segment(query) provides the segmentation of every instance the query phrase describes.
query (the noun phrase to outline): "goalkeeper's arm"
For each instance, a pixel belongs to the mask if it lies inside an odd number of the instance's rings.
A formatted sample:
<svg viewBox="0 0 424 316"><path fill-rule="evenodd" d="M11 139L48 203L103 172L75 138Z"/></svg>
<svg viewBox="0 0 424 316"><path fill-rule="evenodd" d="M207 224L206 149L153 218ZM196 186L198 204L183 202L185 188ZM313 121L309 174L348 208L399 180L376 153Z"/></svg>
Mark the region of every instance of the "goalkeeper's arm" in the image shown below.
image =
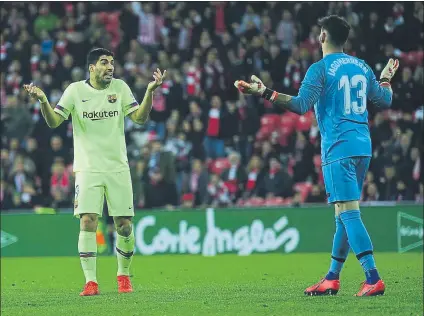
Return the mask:
<svg viewBox="0 0 424 316"><path fill-rule="evenodd" d="M311 65L306 74L297 96L291 96L283 93L271 92L272 90L266 88L262 95L263 98L267 99L271 93L271 97L269 100L275 104L280 106L292 112L302 115L308 112L318 100L324 88L325 82L325 65L323 61L321 61ZM272 94L274 97L272 100Z"/></svg>
<svg viewBox="0 0 424 316"><path fill-rule="evenodd" d="M390 59L388 63L382 72L380 77L380 81L377 80L373 71L369 67L370 79L369 77L370 85L369 94L369 98L373 103L382 108L387 108L391 106L392 102L393 92L390 84L391 80L395 74L399 66L399 61L397 60Z"/></svg>
<svg viewBox="0 0 424 316"><path fill-rule="evenodd" d="M260 79L255 76L252 76L252 85L241 81L236 81L235 84L241 92L258 95L267 100L292 112L302 115L310 110L318 100L324 88L325 80L325 66L323 62L319 62L314 64L309 68L301 85L298 96L293 96L277 92L265 87Z"/></svg>

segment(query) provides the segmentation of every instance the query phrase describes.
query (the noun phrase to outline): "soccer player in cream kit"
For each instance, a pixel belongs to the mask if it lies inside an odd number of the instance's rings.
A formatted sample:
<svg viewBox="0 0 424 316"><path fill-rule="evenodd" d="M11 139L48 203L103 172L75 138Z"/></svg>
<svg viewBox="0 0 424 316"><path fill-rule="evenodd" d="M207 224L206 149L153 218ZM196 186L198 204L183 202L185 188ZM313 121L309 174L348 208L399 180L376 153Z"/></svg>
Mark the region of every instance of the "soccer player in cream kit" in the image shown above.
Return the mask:
<svg viewBox="0 0 424 316"><path fill-rule="evenodd" d="M343 47L348 38L350 26L343 18L333 15L320 19L321 32L319 39L323 53L323 59L311 65L307 72L300 88L298 96L291 96L266 88L259 78L253 75L251 84L240 80L233 83L242 93L260 96L288 110L302 115L313 107L322 138L321 147L322 167L328 202L335 205L335 214L336 230L334 236L330 267L326 276L319 282L309 287L303 292L307 295L327 295L336 294L340 287L339 274L351 248L364 270L366 279L356 296L369 296L382 295L385 290L385 285L378 274L374 258L371 240L362 221L359 209L359 203L363 182L367 172L371 158L371 141L368 123L367 100L370 100L379 107L386 108L390 107L393 93L390 84L391 80L399 66L398 60L391 59L381 73L379 82L370 67L362 60L343 53Z"/></svg>
<svg viewBox="0 0 424 316"><path fill-rule="evenodd" d="M129 274L129 269L133 255L135 242L132 221L134 214L133 193L124 133L124 120L127 115L136 124L143 124L147 121L152 105L153 91L162 84L166 71L162 72L158 69L153 73L154 80L148 84L147 90L141 104L136 101L128 85L122 80L113 78L114 64L114 54L104 48L96 48L89 52L87 61L90 77L86 80L72 83L67 87L55 108L51 107L45 94L40 88L33 85L24 85L24 89L41 103L42 114L50 128L56 128L72 114L74 152L75 192L74 215L80 219L80 230L78 248L82 267L86 280L81 296L98 295L99 291L96 276L96 259L97 251L96 234L98 219L102 215L104 196L108 205L109 215L113 217L117 232L116 246L118 266L117 279L119 293L133 292Z"/></svg>

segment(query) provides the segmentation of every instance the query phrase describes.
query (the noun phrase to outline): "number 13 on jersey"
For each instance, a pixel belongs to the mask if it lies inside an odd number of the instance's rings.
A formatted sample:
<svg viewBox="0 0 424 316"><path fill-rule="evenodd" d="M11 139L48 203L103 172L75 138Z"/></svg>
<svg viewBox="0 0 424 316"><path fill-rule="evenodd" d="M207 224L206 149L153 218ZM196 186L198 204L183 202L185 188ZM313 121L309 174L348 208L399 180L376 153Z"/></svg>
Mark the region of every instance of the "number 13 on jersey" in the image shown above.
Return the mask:
<svg viewBox="0 0 424 316"><path fill-rule="evenodd" d="M349 79L349 75L343 75L340 80L338 88L344 90L344 104L345 114L351 114L352 110L356 114L362 114L365 112L367 103L367 80L365 76L358 74ZM356 91L356 96L351 93Z"/></svg>

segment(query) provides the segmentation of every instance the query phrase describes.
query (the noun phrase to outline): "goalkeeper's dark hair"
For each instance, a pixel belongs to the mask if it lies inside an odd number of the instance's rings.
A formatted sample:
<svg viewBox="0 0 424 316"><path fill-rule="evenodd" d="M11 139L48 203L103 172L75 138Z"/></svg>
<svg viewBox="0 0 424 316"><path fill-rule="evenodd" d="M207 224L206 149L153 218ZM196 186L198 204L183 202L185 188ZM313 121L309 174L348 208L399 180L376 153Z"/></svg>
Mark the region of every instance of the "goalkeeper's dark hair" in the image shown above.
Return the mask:
<svg viewBox="0 0 424 316"><path fill-rule="evenodd" d="M114 57L114 53L104 48L94 48L88 53L87 58L87 62L86 66L88 69L90 65L93 64L95 65L101 56L105 55L106 56L110 56Z"/></svg>
<svg viewBox="0 0 424 316"><path fill-rule="evenodd" d="M342 17L335 15L330 15L319 19L318 23L320 27L328 32L329 36L329 41L334 45L340 47L344 46L348 38L349 34L351 28L348 22Z"/></svg>

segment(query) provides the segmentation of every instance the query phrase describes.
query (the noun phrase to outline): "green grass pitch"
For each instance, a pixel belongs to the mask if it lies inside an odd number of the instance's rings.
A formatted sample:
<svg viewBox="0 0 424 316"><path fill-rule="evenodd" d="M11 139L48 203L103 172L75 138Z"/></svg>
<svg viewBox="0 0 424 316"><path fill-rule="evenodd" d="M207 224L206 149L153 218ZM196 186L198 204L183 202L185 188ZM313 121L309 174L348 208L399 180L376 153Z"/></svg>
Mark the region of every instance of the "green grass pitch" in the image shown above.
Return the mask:
<svg viewBox="0 0 424 316"><path fill-rule="evenodd" d="M116 259L112 256L99 257L97 269L101 295L94 297L79 297L84 281L78 257L20 258L1 258L1 315L34 315L79 315L232 315L423 315L423 262L422 253L395 254L391 253L376 253L376 262L387 287L385 296L368 298L353 298L363 280L363 273L355 257L351 252L341 276L342 288L336 297L307 297L303 295L303 290L324 275L329 265L329 254L261 254L244 257L233 255L223 255L215 257L168 255L146 257L135 256L133 262L133 284L135 293L118 295L116 284Z"/></svg>

